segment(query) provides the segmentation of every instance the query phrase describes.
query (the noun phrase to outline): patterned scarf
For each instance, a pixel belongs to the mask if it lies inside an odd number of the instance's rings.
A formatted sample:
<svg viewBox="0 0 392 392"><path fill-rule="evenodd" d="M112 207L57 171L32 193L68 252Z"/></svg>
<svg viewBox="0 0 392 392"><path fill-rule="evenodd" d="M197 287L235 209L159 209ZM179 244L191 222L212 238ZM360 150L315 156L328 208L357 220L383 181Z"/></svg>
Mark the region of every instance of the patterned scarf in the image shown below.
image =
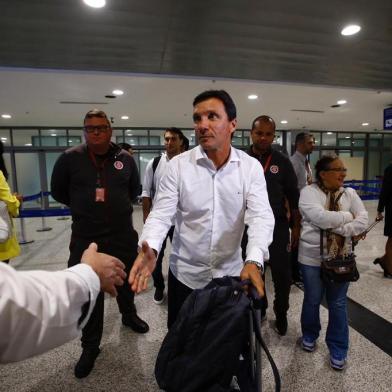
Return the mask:
<svg viewBox="0 0 392 392"><path fill-rule="evenodd" d="M334 258L338 256L347 255L348 253L345 244L345 237L334 233L330 230L326 230L327 242L327 248L328 258ZM341 197L345 191L339 189L335 191L331 191L325 188L325 186L321 182L317 182L319 188L327 195L325 208L330 211L340 211L340 206L339 201Z"/></svg>

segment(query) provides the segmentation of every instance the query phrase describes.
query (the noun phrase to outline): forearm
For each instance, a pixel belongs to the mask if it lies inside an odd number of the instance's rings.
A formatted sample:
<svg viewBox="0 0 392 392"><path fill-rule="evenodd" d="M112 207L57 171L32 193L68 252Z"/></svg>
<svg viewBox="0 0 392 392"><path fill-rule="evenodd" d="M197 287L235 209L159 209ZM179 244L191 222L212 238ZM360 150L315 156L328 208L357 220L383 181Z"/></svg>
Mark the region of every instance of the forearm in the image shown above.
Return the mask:
<svg viewBox="0 0 392 392"><path fill-rule="evenodd" d="M143 222L144 224L151 210L152 204L152 199L148 197L143 197L142 200L143 218Z"/></svg>
<svg viewBox="0 0 392 392"><path fill-rule="evenodd" d="M87 321L99 292L99 278L88 265L79 265L67 270L56 272L38 271L18 272L9 267L7 271L2 270L0 308L1 314L7 314L7 317L0 317L0 362L16 361L39 354L64 343L76 337L81 327L78 323L82 313L82 306L90 301L89 308L85 321Z"/></svg>

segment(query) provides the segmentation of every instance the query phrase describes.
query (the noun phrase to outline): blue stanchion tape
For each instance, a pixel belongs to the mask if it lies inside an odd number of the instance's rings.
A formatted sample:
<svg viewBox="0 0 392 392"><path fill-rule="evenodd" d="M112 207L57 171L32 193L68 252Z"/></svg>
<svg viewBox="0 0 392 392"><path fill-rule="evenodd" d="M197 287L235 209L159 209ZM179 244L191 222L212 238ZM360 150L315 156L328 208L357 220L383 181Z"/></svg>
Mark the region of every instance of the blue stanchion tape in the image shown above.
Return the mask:
<svg viewBox="0 0 392 392"><path fill-rule="evenodd" d="M70 210L69 208L63 208L65 209L58 208L54 208L56 209L48 209L44 210L40 209L28 209L20 210L19 218L34 217L41 217L60 216L66 216L71 215Z"/></svg>

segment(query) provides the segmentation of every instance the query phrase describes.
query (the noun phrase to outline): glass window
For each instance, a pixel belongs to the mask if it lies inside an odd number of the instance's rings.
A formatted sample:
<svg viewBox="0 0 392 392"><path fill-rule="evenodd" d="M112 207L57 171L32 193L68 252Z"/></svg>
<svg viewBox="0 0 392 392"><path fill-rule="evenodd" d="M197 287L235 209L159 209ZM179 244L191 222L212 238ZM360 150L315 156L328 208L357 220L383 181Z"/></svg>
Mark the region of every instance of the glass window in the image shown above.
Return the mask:
<svg viewBox="0 0 392 392"><path fill-rule="evenodd" d="M196 140L195 131L193 130L185 130L183 131L182 131L184 135L185 136L189 139L190 147L190 148L196 145Z"/></svg>
<svg viewBox="0 0 392 392"><path fill-rule="evenodd" d="M41 188L39 168L39 164L38 151L33 153L15 153L16 170L17 174L18 192L24 196L29 196L34 195L40 192ZM36 208L41 206L40 201L41 200L37 199L32 201L26 201L22 204L24 208Z"/></svg>
<svg viewBox="0 0 392 392"><path fill-rule="evenodd" d="M282 146L283 145L283 141L282 132L280 131L276 131L275 134L274 144L278 144Z"/></svg>
<svg viewBox="0 0 392 392"><path fill-rule="evenodd" d="M322 133L322 145L325 146L335 146L336 144L336 133L332 132L326 132Z"/></svg>
<svg viewBox="0 0 392 392"><path fill-rule="evenodd" d="M353 151L352 156L355 157L365 157L365 151Z"/></svg>
<svg viewBox="0 0 392 392"><path fill-rule="evenodd" d="M114 140L116 144L124 142L123 135L123 130L121 129L113 129L112 132L112 140Z"/></svg>
<svg viewBox="0 0 392 392"><path fill-rule="evenodd" d="M36 144L34 145L39 145L39 136L38 129L16 129L18 130L13 130L13 140L14 146L32 146L33 144L33 137L35 137L34 140Z"/></svg>
<svg viewBox="0 0 392 392"><path fill-rule="evenodd" d="M242 137L241 135L237 136L236 135L235 133L232 139L232 144L233 146L237 146L241 147L242 145Z"/></svg>
<svg viewBox="0 0 392 392"><path fill-rule="evenodd" d="M377 151L369 151L368 155L367 170L367 179L369 180L373 180L382 175L380 171L380 153Z"/></svg>
<svg viewBox="0 0 392 392"><path fill-rule="evenodd" d="M392 135L388 134L384 134L383 145L384 149L387 149L387 151L392 151Z"/></svg>
<svg viewBox="0 0 392 392"><path fill-rule="evenodd" d="M5 146L9 146L11 143L10 135L10 131L7 129L0 129L0 139L3 143Z"/></svg>
<svg viewBox="0 0 392 392"><path fill-rule="evenodd" d="M350 133L338 133L338 142L337 144L338 146L351 147L352 144L351 135Z"/></svg>
<svg viewBox="0 0 392 392"><path fill-rule="evenodd" d="M4 153L3 156L5 165L8 172L8 177L9 175L7 182L11 190L12 193L14 189L13 182L11 166L11 154L9 153Z"/></svg>
<svg viewBox="0 0 392 392"><path fill-rule="evenodd" d="M378 147L382 146L382 134L369 134L369 146L372 147Z"/></svg>
<svg viewBox="0 0 392 392"><path fill-rule="evenodd" d="M150 145L159 146L163 146L164 144L164 129L160 130L150 130Z"/></svg>
<svg viewBox="0 0 392 392"><path fill-rule="evenodd" d="M84 133L82 129L72 129L68 130L68 146L75 146L80 144L84 142Z"/></svg>
<svg viewBox="0 0 392 392"><path fill-rule="evenodd" d="M315 142L316 147L321 145L321 134L322 133L318 132L309 131L308 133L312 134L314 138ZM295 143L295 139L294 137L294 141Z"/></svg>
<svg viewBox="0 0 392 392"><path fill-rule="evenodd" d="M362 133L354 133L353 135L353 139L351 143L353 147L364 147L365 145L366 138L366 134Z"/></svg>

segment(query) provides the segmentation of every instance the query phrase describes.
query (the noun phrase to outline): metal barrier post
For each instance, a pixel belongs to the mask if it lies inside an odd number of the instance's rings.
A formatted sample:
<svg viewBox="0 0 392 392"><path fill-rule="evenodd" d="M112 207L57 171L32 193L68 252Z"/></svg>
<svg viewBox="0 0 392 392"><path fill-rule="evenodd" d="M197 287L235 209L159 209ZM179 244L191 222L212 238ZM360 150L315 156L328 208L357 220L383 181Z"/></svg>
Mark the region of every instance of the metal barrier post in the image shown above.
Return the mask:
<svg viewBox="0 0 392 392"><path fill-rule="evenodd" d="M52 229L51 227L47 227L46 224L45 217L43 216L41 217L42 225L41 223L41 228L36 230L37 232L41 232L53 230ZM41 191L41 210L43 211L45 210L44 197L44 193L45 192Z"/></svg>
<svg viewBox="0 0 392 392"><path fill-rule="evenodd" d="M20 224L21 228L20 235L19 244L22 245L28 244L34 242L34 240L26 240L25 229L25 225L24 218L20 218Z"/></svg>

